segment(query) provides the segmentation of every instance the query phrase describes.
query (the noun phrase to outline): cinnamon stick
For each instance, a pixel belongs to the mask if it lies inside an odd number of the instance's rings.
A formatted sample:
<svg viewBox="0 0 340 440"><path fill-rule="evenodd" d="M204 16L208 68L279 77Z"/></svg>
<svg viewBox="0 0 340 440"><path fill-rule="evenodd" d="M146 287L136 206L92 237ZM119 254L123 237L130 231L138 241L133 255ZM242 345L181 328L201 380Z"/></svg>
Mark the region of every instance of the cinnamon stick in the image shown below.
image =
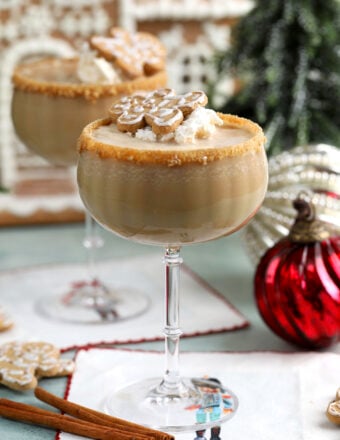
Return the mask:
<svg viewBox="0 0 340 440"><path fill-rule="evenodd" d="M10 400L1 398L0 401L0 416L8 418L17 421L34 424L61 431L97 440L148 440L147 436L134 435L131 433L125 433L119 429L115 429L92 423L82 420L78 420L68 416L62 415L39 408Z"/></svg>
<svg viewBox="0 0 340 440"><path fill-rule="evenodd" d="M149 439L158 440L175 440L172 435L159 431L122 419L108 415L72 402L68 401L50 393L43 388L37 387L35 390L35 396L40 400L62 411L63 412L83 420L103 426L122 429L126 432L134 433L140 435L147 435Z"/></svg>

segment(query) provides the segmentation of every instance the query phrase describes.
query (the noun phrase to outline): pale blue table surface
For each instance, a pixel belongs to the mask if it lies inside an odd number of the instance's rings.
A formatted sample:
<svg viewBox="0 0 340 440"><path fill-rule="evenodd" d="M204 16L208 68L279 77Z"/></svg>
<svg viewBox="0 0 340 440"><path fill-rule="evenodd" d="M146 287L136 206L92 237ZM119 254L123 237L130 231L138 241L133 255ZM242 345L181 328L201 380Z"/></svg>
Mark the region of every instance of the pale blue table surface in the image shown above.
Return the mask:
<svg viewBox="0 0 340 440"><path fill-rule="evenodd" d="M212 335L181 339L181 349L195 351L230 351L267 350L296 351L296 348L276 337L263 323L257 311L253 296L253 281L254 269L243 246L240 232L228 237L204 244L183 247L182 253L185 263L202 276L210 284L225 296L250 322L250 327L241 330ZM85 262L85 254L81 244L84 230L82 224L55 225L24 227L0 228L0 272L8 269L38 265L46 263L76 263ZM99 260L156 253L162 258L162 249L129 242L102 230L101 234L105 241L105 245L98 253ZM54 439L55 433L46 429L0 419L0 440L29 440ZM38 403L31 392L22 393L11 391L0 385L0 396L37 405ZM62 378L44 379L40 382L45 388L56 394L63 396L66 380ZM163 343L139 343L138 348L163 350Z"/></svg>

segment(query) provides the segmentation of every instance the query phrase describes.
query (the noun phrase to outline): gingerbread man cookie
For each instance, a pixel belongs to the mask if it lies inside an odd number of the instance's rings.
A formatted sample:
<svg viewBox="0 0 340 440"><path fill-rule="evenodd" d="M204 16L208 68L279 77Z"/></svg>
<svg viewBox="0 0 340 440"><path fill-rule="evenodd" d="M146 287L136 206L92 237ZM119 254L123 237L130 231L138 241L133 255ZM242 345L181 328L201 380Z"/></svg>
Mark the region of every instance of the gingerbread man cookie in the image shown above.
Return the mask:
<svg viewBox="0 0 340 440"><path fill-rule="evenodd" d="M2 332L8 330L13 327L13 322L5 313L1 307L0 308L0 332Z"/></svg>
<svg viewBox="0 0 340 440"><path fill-rule="evenodd" d="M117 125L117 127L120 131L134 133L139 129L147 125L151 126L153 132L158 135L163 135L174 132L187 116L200 106L205 106L208 101L207 97L202 91L190 92L183 95L176 95L174 90L170 89L160 89L143 96L139 95L135 95L124 97L110 107L109 111L110 117Z"/></svg>
<svg viewBox="0 0 340 440"><path fill-rule="evenodd" d="M340 387L337 391L335 399L331 402L329 404L327 408L326 414L329 420L333 423L340 425Z"/></svg>
<svg viewBox="0 0 340 440"><path fill-rule="evenodd" d="M60 353L58 349L50 343L40 342L11 342L0 346L0 383L12 389L19 390L26 390L35 388L37 384L38 379L42 377L49 377L69 375L73 372L74 366L73 361L60 359Z"/></svg>
<svg viewBox="0 0 340 440"><path fill-rule="evenodd" d="M130 78L134 78L146 75L148 76L165 69L166 49L156 37L151 34L143 32L135 33L131 33L120 28L112 28L110 32L112 38L97 36L90 37L90 45L97 53L108 61L114 62L115 66Z"/></svg>

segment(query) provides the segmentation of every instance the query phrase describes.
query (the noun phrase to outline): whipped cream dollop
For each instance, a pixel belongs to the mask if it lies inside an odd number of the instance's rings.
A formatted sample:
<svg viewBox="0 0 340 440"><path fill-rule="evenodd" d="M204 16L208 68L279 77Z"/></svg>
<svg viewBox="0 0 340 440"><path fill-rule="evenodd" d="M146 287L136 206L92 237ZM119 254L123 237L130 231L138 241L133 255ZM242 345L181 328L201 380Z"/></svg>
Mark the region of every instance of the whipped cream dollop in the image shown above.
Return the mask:
<svg viewBox="0 0 340 440"><path fill-rule="evenodd" d="M193 143L195 140L195 138L208 138L215 132L216 126L223 126L223 121L217 114L214 110L203 108L205 107L199 107L194 110L186 120L175 130L174 134L174 138L177 143Z"/></svg>
<svg viewBox="0 0 340 440"><path fill-rule="evenodd" d="M157 136L152 130L150 125L136 131L135 137L142 140L150 142L162 141L167 142L174 139L177 144L194 143L196 138L209 138L215 131L217 126L223 126L223 121L214 110L203 108L205 107L198 107L180 124L174 132L161 136Z"/></svg>
<svg viewBox="0 0 340 440"><path fill-rule="evenodd" d="M102 57L98 57L94 51L86 51L80 55L80 56L77 68L77 75L80 81L84 83L103 84L115 84L121 82L121 78L111 63L106 60Z"/></svg>

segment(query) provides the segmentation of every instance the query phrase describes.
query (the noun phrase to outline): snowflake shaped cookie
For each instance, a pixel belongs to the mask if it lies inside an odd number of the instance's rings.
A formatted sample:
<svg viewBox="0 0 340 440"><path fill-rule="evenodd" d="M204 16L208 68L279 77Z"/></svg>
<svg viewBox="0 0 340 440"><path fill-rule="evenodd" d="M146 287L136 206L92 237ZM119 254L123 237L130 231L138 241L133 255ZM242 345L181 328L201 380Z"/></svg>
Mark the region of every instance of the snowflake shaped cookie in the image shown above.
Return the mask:
<svg viewBox="0 0 340 440"><path fill-rule="evenodd" d="M69 375L73 372L74 366L73 361L60 359L60 353L58 349L50 343L40 342L11 342L0 346L0 383L12 389L19 390L26 390L35 388L37 384L38 378Z"/></svg>
<svg viewBox="0 0 340 440"><path fill-rule="evenodd" d="M93 36L90 40L90 46L108 61L114 62L117 67L130 78L134 78L146 75L148 76L165 69L166 50L157 37L145 32L131 33L120 28L111 28L111 38L98 36Z"/></svg>
<svg viewBox="0 0 340 440"><path fill-rule="evenodd" d="M109 111L111 118L117 125L117 127L120 131L134 133L139 129L147 125L151 127L153 132L157 135L163 135L174 132L176 129L188 115L192 113L195 109L206 105L208 100L206 95L201 91L190 92L182 95L176 95L175 91L171 89L159 89L144 96L136 94L131 96L123 97L119 101L112 105Z"/></svg>

